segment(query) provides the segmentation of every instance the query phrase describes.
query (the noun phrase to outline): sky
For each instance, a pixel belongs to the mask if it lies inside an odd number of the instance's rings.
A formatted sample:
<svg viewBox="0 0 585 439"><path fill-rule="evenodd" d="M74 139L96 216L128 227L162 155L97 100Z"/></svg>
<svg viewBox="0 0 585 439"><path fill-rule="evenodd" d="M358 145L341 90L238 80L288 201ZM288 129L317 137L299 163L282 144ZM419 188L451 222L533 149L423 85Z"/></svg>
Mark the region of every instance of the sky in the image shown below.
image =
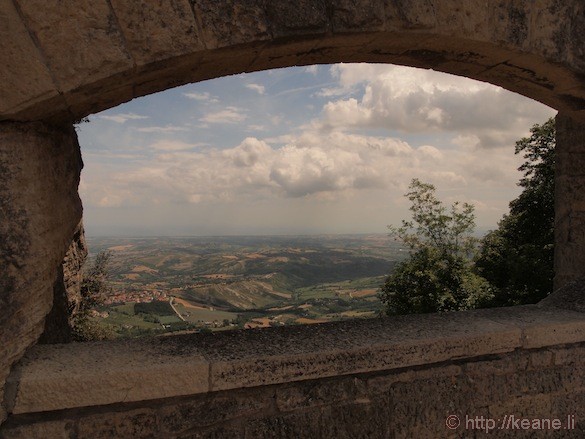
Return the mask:
<svg viewBox="0 0 585 439"><path fill-rule="evenodd" d="M523 158L514 154L515 141L529 134L530 127L555 115L556 111L542 104L492 85L428 70L381 64L338 64L288 68L230 76L179 87L138 99L89 117L89 121L76 126L85 165L79 187L84 207L84 220L87 236L277 235L286 234L387 233L387 226L409 218L409 203L404 196L413 177L436 185L438 197L448 206L456 200L475 204L477 230L492 230L508 208L508 203L520 193L517 183L521 175L517 170Z"/></svg>

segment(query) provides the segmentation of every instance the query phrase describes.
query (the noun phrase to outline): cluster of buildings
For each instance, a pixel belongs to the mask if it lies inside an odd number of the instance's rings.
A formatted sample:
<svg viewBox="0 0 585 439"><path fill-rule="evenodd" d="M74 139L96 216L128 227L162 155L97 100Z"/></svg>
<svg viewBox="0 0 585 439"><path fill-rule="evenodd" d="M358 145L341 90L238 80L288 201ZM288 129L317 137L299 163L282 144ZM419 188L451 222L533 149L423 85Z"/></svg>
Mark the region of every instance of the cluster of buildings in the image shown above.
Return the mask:
<svg viewBox="0 0 585 439"><path fill-rule="evenodd" d="M105 305L110 305L118 303L132 302L136 303L158 301L167 301L169 298L166 291L159 290L142 290L138 291L126 291L116 292L112 295L108 296L104 302Z"/></svg>

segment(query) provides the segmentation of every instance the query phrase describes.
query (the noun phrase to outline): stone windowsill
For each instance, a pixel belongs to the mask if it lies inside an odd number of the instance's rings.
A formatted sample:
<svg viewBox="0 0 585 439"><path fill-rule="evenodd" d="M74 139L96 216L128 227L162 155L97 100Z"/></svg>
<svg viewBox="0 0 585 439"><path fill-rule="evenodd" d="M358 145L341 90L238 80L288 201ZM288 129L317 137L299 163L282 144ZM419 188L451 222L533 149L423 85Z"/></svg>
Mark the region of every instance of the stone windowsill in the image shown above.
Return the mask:
<svg viewBox="0 0 585 439"><path fill-rule="evenodd" d="M13 372L7 383L7 393L13 395L12 413L19 414L184 396L222 390L282 383L343 375L389 370L504 353L516 350L585 342L585 314L570 310L531 305L509 308L387 318L205 334L186 334L144 339L59 345L38 345L31 349Z"/></svg>

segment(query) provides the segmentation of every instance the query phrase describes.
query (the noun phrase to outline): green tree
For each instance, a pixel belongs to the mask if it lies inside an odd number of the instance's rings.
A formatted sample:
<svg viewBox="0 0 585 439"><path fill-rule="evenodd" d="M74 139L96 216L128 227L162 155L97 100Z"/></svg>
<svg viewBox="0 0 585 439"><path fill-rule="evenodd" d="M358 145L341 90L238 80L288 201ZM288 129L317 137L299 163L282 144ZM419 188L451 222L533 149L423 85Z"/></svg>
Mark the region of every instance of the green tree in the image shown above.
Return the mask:
<svg viewBox="0 0 585 439"><path fill-rule="evenodd" d="M455 202L449 210L437 199L433 185L413 179L409 187L410 191L405 195L411 202L412 221L402 221L402 226L397 228L390 226L391 234L408 245L411 251L410 258L398 264L381 289L380 297L388 315L448 311L476 308L491 300L491 288L487 281L473 271L472 257L478 240L471 236L475 226L474 206L470 204Z"/></svg>
<svg viewBox="0 0 585 439"><path fill-rule="evenodd" d="M102 304L107 296L111 294L112 290L107 281L109 263L111 256L111 252L101 252L97 254L93 263L83 274L80 290L80 301L77 309L72 317L73 338L78 341L86 341L108 339L114 336L113 331L101 325L95 320L91 318L91 311Z"/></svg>
<svg viewBox="0 0 585 439"><path fill-rule="evenodd" d="M516 142L516 154L522 153L525 161L518 170L524 173L518 185L523 188L522 193L509 204L510 211L499 223L497 229L488 233L482 241L478 258L476 262L477 271L495 287L495 294L491 306L506 306L519 304L536 303L552 291L554 274L553 267L554 239L554 176L555 154L555 123L553 118L541 125L534 125L531 130L531 135Z"/></svg>

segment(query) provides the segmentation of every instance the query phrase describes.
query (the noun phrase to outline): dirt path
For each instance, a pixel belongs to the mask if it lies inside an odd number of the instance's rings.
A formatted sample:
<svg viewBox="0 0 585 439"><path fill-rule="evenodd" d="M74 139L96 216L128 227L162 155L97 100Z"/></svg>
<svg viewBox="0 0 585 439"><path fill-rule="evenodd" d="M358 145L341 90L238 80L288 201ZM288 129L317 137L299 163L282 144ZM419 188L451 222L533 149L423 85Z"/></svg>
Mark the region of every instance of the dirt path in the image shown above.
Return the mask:
<svg viewBox="0 0 585 439"><path fill-rule="evenodd" d="M175 313L182 321L186 321L184 317L178 312L173 303L173 298L172 296L169 300L169 303L171 307Z"/></svg>

